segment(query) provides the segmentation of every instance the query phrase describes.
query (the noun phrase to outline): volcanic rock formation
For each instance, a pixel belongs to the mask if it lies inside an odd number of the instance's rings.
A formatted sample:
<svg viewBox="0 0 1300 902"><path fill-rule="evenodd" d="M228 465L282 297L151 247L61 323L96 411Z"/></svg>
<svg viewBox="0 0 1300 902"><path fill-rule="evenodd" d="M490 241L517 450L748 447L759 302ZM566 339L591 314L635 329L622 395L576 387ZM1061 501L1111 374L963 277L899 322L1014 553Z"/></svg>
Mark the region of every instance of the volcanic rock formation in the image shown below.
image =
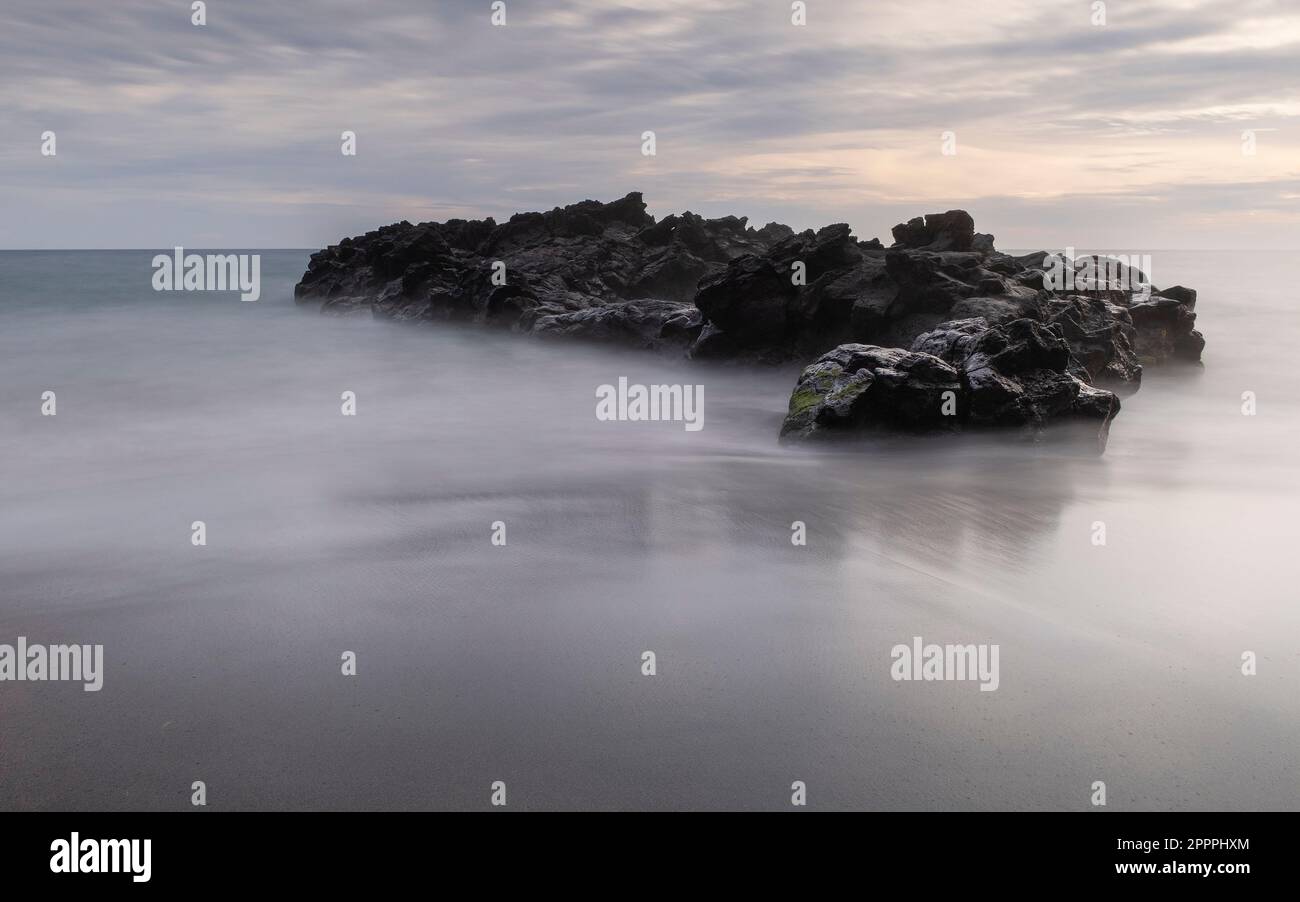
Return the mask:
<svg viewBox="0 0 1300 902"><path fill-rule="evenodd" d="M538 335L580 337L684 354L693 358L775 363L812 361L799 378L782 433L785 438L817 437L861 429L949 430L976 427L1017 427L1037 437L1052 423L1083 423L1102 446L1122 393L1137 390L1144 364L1199 360L1204 341L1195 328L1196 291L1182 287L1156 290L1141 273L1103 258L1069 258L1042 252L1017 257L998 252L965 211L930 214L893 227L893 246L856 239L845 223L800 232L776 223L753 229L744 217L707 218L688 212L658 220L648 214L639 192L606 204L589 200L543 213L520 213L499 224L492 219L392 224L314 253L294 297L332 313L368 310L376 317L416 321L465 320ZM1085 275L1060 290L1062 266Z"/></svg>

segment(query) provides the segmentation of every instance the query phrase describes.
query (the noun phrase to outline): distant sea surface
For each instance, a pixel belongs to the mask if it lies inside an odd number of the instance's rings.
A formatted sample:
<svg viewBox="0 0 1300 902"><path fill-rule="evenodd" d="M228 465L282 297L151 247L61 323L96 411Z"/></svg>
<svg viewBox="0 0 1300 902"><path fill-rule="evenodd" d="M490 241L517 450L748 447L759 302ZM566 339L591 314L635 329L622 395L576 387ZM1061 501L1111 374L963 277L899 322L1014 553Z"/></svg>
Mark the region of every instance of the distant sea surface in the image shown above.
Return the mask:
<svg viewBox="0 0 1300 902"><path fill-rule="evenodd" d="M192 782L205 781L209 809L487 809L492 781L506 781L510 809L789 808L792 781L805 781L810 809L1085 809L1099 779L1111 809L1300 809L1300 466L1300 319L1291 254L1153 253L1156 284L1196 287L1205 368L1151 369L1112 427L1108 451L1098 459L975 439L888 440L835 450L781 448L776 439L796 370L705 366L649 354L449 325L416 327L296 309L291 294L308 252L262 251L262 300L247 304L231 293L153 292L150 251L0 252L0 642L103 644L106 673L98 694L69 683L0 682L0 809L189 809ZM705 426L597 421L594 390L623 376L633 383L702 383ZM917 636L926 642L1000 645L1000 684L892 681L890 649ZM40 416L43 391L57 392L57 417ZM340 416L342 392L356 392L358 416ZM807 523L807 547L791 545L792 521ZM194 520L206 522L207 547L190 544ZM1242 416L1242 392L1256 392L1257 415ZM490 543L492 522L506 522L506 546ZM341 675L342 652L356 653L357 675ZM645 650L656 653L657 675L640 674ZM1244 652L1257 656L1257 676L1241 674ZM1096 522L1105 523L1107 545L1092 544Z"/></svg>

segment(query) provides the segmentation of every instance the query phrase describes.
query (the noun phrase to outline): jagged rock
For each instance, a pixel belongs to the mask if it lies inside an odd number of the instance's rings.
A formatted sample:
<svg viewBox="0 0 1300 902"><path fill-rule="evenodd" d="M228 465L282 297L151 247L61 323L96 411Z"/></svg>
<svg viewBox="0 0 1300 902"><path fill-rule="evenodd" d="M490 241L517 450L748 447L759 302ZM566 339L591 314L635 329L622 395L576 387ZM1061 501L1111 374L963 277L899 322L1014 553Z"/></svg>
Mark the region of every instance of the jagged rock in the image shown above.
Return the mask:
<svg viewBox="0 0 1300 902"><path fill-rule="evenodd" d="M1167 289L1157 290L1153 293L1157 296L1177 300L1189 310L1194 310L1198 293L1192 289L1181 286L1173 286Z"/></svg>
<svg viewBox="0 0 1300 902"><path fill-rule="evenodd" d="M337 314L362 312L397 320L466 320L544 336L576 337L675 352L695 358L769 363L816 360L783 432L799 437L859 427L919 429L1012 425L1040 435L1049 423L1081 422L1101 444L1119 404L1112 391L1136 391L1144 364L1199 359L1205 341L1195 327L1196 292L1181 286L1155 290L1139 267L1117 258L1039 253L1014 256L999 252L964 210L930 214L893 227L893 246L856 239L846 223L798 232L775 222L754 230L743 217L706 218L687 211L655 221L636 192L608 204L590 200L542 213L519 213L502 223L489 219L388 225L316 252L294 293L298 301ZM956 415L937 420L930 404L939 385L956 385Z"/></svg>
<svg viewBox="0 0 1300 902"><path fill-rule="evenodd" d="M957 302L949 310L946 316L956 318L969 318L980 317L986 319L992 325L1027 317L1036 317L1041 313L1042 303L1039 293L1021 286L1008 284L990 295L967 298Z"/></svg>
<svg viewBox="0 0 1300 902"><path fill-rule="evenodd" d="M1139 286L1150 286L1150 280L1148 275L1131 261L1114 256L1094 255L1084 255L1073 258L1074 279L1076 285L1082 291L1094 286L1101 290L1113 288L1120 291L1130 292L1139 291Z"/></svg>
<svg viewBox="0 0 1300 902"><path fill-rule="evenodd" d="M892 328L894 313L894 303L898 295L898 285L887 272L886 254L882 253L865 254L861 264L839 278L837 283L851 288L855 295L849 314L849 332L853 339L860 341L881 341Z"/></svg>
<svg viewBox="0 0 1300 902"><path fill-rule="evenodd" d="M706 360L716 360L734 358L738 353L738 349L730 338L713 324L706 322L700 332L690 350L691 359Z"/></svg>
<svg viewBox="0 0 1300 902"><path fill-rule="evenodd" d="M1072 358L1071 347L1058 329L1026 318L993 328L979 318L946 323L916 339L910 351L859 344L843 344L804 369L793 392L781 434L784 439L820 438L852 430L901 429L911 431L951 430L974 427L1017 427L1035 440L1072 426L1100 451L1105 449L1110 422L1120 408L1115 394L1091 386L1068 371Z"/></svg>
<svg viewBox="0 0 1300 902"><path fill-rule="evenodd" d="M942 414L943 394L960 392L959 374L952 366L928 354L861 344L847 344L837 347L803 370L789 403L789 412L781 431L782 438L799 439L822 437L851 429L883 428L923 431L956 426L955 420Z"/></svg>
<svg viewBox="0 0 1300 902"><path fill-rule="evenodd" d="M966 395L966 422L975 425L1025 427L1036 437L1055 420L1082 422L1092 427L1099 451L1105 448L1110 421L1119 410L1119 399L1112 393L1094 388L1067 371L1071 361L1071 348L1057 327L1047 326L1029 319L1022 319L985 331L973 343L961 369Z"/></svg>
<svg viewBox="0 0 1300 902"><path fill-rule="evenodd" d="M452 220L445 223L395 223L315 253L294 293L299 303L318 302L325 311L338 312L369 308L375 316L403 320L461 319L506 325L525 331L627 341L639 346L689 348L699 335L702 319L697 311L684 314L679 307L692 306L700 279L721 271L734 257L759 252L794 235L790 228L772 222L759 231L748 227L744 217L708 219L689 212L656 220L646 213L641 195L635 192L609 204L589 200L543 213L520 213L505 222ZM504 284L492 277L503 264Z"/></svg>
<svg viewBox="0 0 1300 902"><path fill-rule="evenodd" d="M917 337L911 345L911 350L932 355L954 366L961 367L973 351L977 341L990 327L988 322L981 317L956 320L939 324L936 328Z"/></svg>
<svg viewBox="0 0 1300 902"><path fill-rule="evenodd" d="M945 213L937 213L915 218L904 224L895 225L892 232L896 248L925 249L936 251L971 251L975 236L973 218L964 210L952 210ZM991 235L988 243L991 247Z"/></svg>
<svg viewBox="0 0 1300 902"><path fill-rule="evenodd" d="M1136 331L1128 310L1095 297L1070 296L1050 299L1044 305L1045 322L1058 326L1070 346L1072 358L1071 372L1090 384L1120 392L1137 391L1143 370L1133 346L1136 337Z"/></svg>
<svg viewBox="0 0 1300 902"><path fill-rule="evenodd" d="M1174 298L1156 295L1144 303L1135 303L1127 309L1136 328L1135 348L1140 359L1149 363L1163 363L1172 360L1195 362L1200 360L1205 341L1201 333L1194 329L1196 315L1188 304ZM1196 302L1193 294L1191 303Z"/></svg>
<svg viewBox="0 0 1300 902"><path fill-rule="evenodd" d="M893 251L886 255L886 267L888 274L898 287L895 302L891 310L893 314L926 312L945 314L960 300L980 293L980 283L984 281L986 274L981 268L982 258L975 253L943 253L923 251ZM1001 289L1000 282L993 290ZM988 278L996 278L988 272Z"/></svg>
<svg viewBox="0 0 1300 902"><path fill-rule="evenodd" d="M671 301L643 300L621 302L564 313L541 316L533 323L532 332L547 336L575 336L596 340L616 340L636 347L655 349L666 346L684 347L694 343L699 336L704 324L702 315L694 305Z"/></svg>
<svg viewBox="0 0 1300 902"><path fill-rule="evenodd" d="M798 288L793 284L791 271L781 261L764 256L745 255L732 262L726 270L703 282L696 297L696 304L708 320L713 323L739 345L754 347L787 343L793 331L791 312L798 294Z"/></svg>
<svg viewBox="0 0 1300 902"><path fill-rule="evenodd" d="M1055 301L1071 293L1050 291L1044 276L1068 267L1072 275L1105 270L1106 258L1084 257L1073 261L1043 252L1016 257L996 252L990 235L975 233L973 219L960 209L921 217L894 227L895 246L886 251L877 240L858 241L844 223L799 233L773 222L755 231L739 216L708 219L689 212L656 220L647 214L641 195L634 193L611 203L585 201L545 213L520 213L500 225L492 220L390 225L316 253L295 292L300 302L318 302L324 312L343 313L369 309L376 316L402 320L464 319L550 334L575 335L706 356L772 360L807 359L846 341L907 347L919 335L948 320L983 317L991 326L1028 317L1061 324L1077 355L1075 374L1120 384L1136 382L1135 364L1128 360L1126 341L1148 362L1195 357L1201 344L1191 327L1195 293L1181 287L1136 300L1156 304L1127 319L1121 314L1135 299L1092 278L1075 293L1107 304L1067 313ZM676 315L675 308L645 306L652 301L694 304L702 316L701 327ZM492 281L493 264L504 265L504 285ZM1161 305L1160 297L1182 303L1185 313Z"/></svg>
<svg viewBox="0 0 1300 902"><path fill-rule="evenodd" d="M745 255L732 260L725 269L702 280L694 301L705 317L731 338L738 346L755 350L782 348L794 351L829 334L847 333L855 294L841 280L862 260L864 254L846 224L834 224L815 232L808 230L777 242L760 255ZM796 264L803 264L802 275L796 271Z"/></svg>

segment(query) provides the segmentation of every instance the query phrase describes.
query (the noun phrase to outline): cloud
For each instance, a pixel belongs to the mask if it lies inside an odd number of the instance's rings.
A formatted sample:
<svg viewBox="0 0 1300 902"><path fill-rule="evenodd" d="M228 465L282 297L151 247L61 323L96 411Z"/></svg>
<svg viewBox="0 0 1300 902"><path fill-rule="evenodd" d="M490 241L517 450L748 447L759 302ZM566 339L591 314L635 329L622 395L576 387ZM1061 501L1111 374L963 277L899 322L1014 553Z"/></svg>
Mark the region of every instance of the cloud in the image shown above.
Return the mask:
<svg viewBox="0 0 1300 902"><path fill-rule="evenodd" d="M807 27L790 25L790 4L775 0L545 3L507 0L508 26L492 27L488 2L430 3L424 0L208 3L208 26L192 26L189 2L27 0L0 9L0 191L7 197L0 247L172 246L200 233L230 246L318 246L392 220L496 215L642 190L657 215L684 209L783 220L799 228L847 220L863 235L886 235L894 221L931 210L966 207L984 230L1018 236L1032 226L1075 245L1107 245L1102 209L1124 209L1112 231L1143 229L1150 246L1221 246L1300 239L1285 196L1300 176L1300 11L1282 2L1110 2L1105 27L1094 26L1089 0L1019 0L970 4L902 0L857 5L810 0ZM40 133L58 133L58 157L39 156ZM342 130L358 133L358 156L338 153ZM640 155L640 134L656 131L658 156ZM957 133L957 156L940 154L940 132ZM1242 155L1242 131L1256 132L1257 154Z"/></svg>

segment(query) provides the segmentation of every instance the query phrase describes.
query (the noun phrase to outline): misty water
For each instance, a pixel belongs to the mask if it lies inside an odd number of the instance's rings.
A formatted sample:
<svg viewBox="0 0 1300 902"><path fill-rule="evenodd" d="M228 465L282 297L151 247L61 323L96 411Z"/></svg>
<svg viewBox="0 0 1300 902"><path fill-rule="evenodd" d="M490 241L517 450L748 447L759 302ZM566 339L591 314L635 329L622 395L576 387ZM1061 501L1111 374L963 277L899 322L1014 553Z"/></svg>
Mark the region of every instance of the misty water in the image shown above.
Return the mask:
<svg viewBox="0 0 1300 902"><path fill-rule="evenodd" d="M1148 369L1141 392L1126 399L1102 458L972 438L898 439L828 450L781 447L776 438L796 371L700 365L661 356L466 327L398 325L295 308L291 294L308 252L262 252L262 300L243 304L234 293L152 292L150 252L0 252L0 641L103 644L104 689L85 693L79 683L0 683L0 809L189 809L192 782L206 782L209 809L487 808L492 781L507 782L509 808L789 808L792 781L807 783L809 808L1086 809L1098 779L1112 809L1300 808L1300 609L1296 596L1300 415L1295 347L1299 324L1287 254L1154 253L1156 282L1198 288L1199 327L1208 338L1204 368ZM975 682L894 682L889 649L917 635L927 642L999 644L1000 687L983 693ZM595 388L618 380L704 385L704 428L596 420ZM340 394L356 392L358 416L340 415ZM40 415L43 391L57 392L57 417ZM791 545L793 520L807 523L807 547ZM190 544L194 520L207 523L207 546ZM656 652L658 675L640 674L644 650ZM342 652L356 652L357 676L341 675ZM1257 393L1257 416L1242 415L1242 392ZM1244 651L1257 655L1258 675L1241 674ZM496 520L507 523L507 545L489 541ZM1094 522L1106 523L1107 545L1093 545Z"/></svg>

